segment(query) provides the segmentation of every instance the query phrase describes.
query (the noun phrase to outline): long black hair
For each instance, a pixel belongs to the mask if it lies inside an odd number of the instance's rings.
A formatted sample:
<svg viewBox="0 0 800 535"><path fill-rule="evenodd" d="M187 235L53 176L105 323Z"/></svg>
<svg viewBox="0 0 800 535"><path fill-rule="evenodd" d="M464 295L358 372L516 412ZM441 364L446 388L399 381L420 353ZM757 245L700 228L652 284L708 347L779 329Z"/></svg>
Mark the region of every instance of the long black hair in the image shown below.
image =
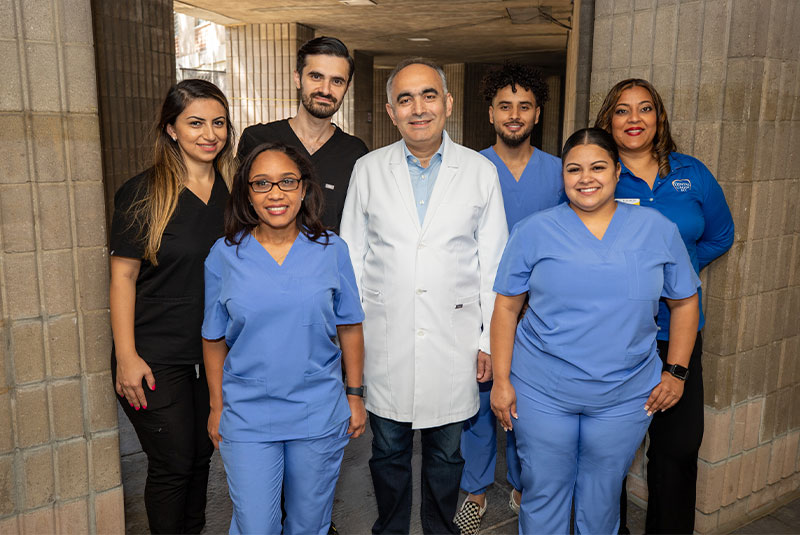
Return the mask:
<svg viewBox="0 0 800 535"><path fill-rule="evenodd" d="M261 222L250 201L249 192L249 175L254 161L263 152L274 151L283 153L294 162L301 174L301 185L305 187L305 195L295 221L298 229L302 233L311 241L328 244L329 236L321 220L324 207L323 193L315 177L312 165L307 159L295 149L282 143L264 143L253 149L241 164L234 177L229 201L225 213L225 238L228 245L239 245L246 234L251 232ZM319 241L324 238L324 242Z"/></svg>

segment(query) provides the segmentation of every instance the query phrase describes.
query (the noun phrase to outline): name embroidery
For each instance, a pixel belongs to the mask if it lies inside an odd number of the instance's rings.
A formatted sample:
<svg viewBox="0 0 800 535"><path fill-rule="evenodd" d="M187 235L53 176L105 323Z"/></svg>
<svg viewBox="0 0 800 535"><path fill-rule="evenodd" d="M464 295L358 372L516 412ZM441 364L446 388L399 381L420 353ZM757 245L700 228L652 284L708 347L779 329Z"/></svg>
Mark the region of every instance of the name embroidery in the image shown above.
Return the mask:
<svg viewBox="0 0 800 535"><path fill-rule="evenodd" d="M335 188L335 186L333 184L325 183L325 188L327 189L334 190Z"/></svg>
<svg viewBox="0 0 800 535"><path fill-rule="evenodd" d="M672 181L672 184L675 189L680 192L685 192L691 190L691 181L688 179L677 179Z"/></svg>
<svg viewBox="0 0 800 535"><path fill-rule="evenodd" d="M616 198L615 200L620 203L623 203L633 205L640 205L640 199L638 198Z"/></svg>

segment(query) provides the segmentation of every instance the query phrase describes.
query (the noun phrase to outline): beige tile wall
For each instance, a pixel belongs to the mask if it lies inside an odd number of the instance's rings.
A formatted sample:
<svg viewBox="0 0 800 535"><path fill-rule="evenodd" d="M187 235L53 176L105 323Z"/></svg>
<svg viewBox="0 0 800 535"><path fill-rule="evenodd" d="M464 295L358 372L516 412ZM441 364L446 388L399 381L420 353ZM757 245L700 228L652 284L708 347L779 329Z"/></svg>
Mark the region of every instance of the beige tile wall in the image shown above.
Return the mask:
<svg viewBox="0 0 800 535"><path fill-rule="evenodd" d="M120 484L117 425L114 398L108 367L110 336L107 320L108 288L104 194L91 5L89 0L8 1L0 3L0 49L3 59L3 74L0 78L0 115L5 126L0 133L0 305L0 533L121 533L124 529L122 488Z"/></svg>
<svg viewBox="0 0 800 535"><path fill-rule="evenodd" d="M679 149L700 159L711 169L723 187L737 227L734 248L702 274L707 321L704 333L705 438L700 452L696 530L700 532L719 532L773 506L776 499L796 492L800 486L798 447L800 439L800 213L800 36L794 29L800 24L800 3L792 0L596 0L590 100L590 124L609 88L618 80L632 76L650 78L664 99ZM628 481L631 492L645 500L644 457L638 455Z"/></svg>

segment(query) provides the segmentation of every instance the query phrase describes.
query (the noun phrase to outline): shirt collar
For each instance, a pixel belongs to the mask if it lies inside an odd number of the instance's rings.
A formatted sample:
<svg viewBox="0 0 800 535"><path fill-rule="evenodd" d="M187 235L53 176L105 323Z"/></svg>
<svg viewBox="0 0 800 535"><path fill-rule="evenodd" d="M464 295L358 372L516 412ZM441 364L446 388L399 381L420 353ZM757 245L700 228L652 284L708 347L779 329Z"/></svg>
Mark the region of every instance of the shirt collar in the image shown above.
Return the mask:
<svg viewBox="0 0 800 535"><path fill-rule="evenodd" d="M671 172L675 170L679 169L685 166L683 162L679 159L675 157L675 153L671 152L668 156L669 163ZM632 176L635 176L625 165L620 159L621 171L621 175L626 173Z"/></svg>
<svg viewBox="0 0 800 535"><path fill-rule="evenodd" d="M402 140L402 144L403 150L406 160L409 164L420 165L418 158L411 153L408 148L405 140ZM445 142L445 136L447 136L446 132L443 131L442 137L442 141L439 147L432 157L430 164L434 162L438 154L438 160L441 160L443 157L443 153Z"/></svg>

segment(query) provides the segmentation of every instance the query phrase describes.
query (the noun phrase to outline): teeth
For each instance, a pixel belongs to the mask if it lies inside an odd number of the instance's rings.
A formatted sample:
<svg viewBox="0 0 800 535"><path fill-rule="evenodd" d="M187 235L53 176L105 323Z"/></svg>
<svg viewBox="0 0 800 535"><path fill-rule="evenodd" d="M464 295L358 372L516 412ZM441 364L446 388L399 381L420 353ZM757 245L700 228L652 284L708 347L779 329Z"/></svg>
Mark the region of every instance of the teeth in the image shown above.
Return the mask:
<svg viewBox="0 0 800 535"><path fill-rule="evenodd" d="M267 211L272 214L278 214L283 213L286 209L285 205L280 207L269 207L268 206Z"/></svg>
<svg viewBox="0 0 800 535"><path fill-rule="evenodd" d="M594 188L587 188L579 189L579 191L587 193L590 193L598 190L600 188L596 187L592 187Z"/></svg>

